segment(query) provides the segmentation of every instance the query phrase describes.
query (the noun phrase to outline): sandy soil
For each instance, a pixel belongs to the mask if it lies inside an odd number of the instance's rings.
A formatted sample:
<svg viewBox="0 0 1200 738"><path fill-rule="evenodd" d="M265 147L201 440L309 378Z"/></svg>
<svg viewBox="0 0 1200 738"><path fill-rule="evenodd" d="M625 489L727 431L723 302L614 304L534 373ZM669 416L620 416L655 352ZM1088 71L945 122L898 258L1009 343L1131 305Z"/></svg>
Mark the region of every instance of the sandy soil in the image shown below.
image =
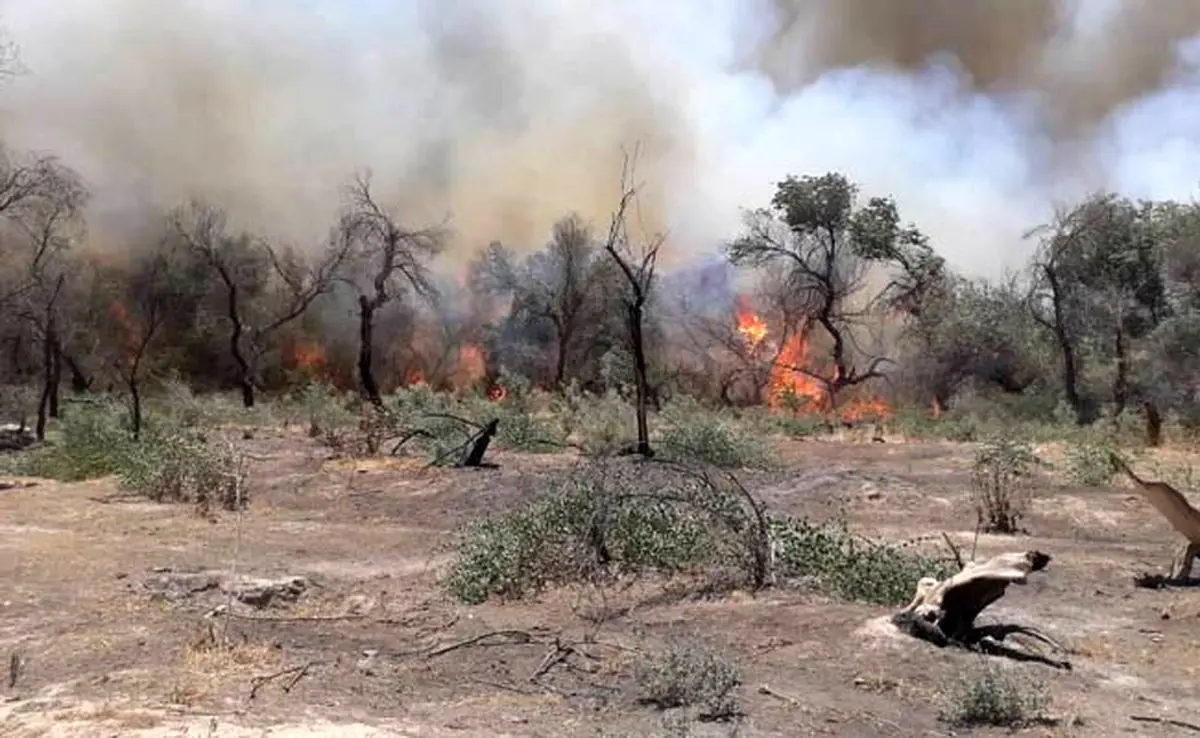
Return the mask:
<svg viewBox="0 0 1200 738"><path fill-rule="evenodd" d="M111 480L68 485L39 480L36 486L0 491L0 655L18 654L22 667L15 687L0 693L0 736L50 736L645 736L661 732L664 716L634 702L629 680L630 649L680 635L701 639L732 651L744 670L742 735L928 736L957 734L938 718L940 689L977 655L933 648L895 633L883 620L889 609L837 602L793 589L702 598L683 587L648 581L610 594L603 603L625 615L603 624L581 653L535 682L530 679L556 636L578 642L596 629L588 615L600 604L595 592L562 590L519 602L468 607L449 602L437 585L449 532L463 521L512 506L529 495L534 481L572 464L569 457L498 455L496 470L423 470L411 463L336 460L305 437L276 432L243 442L253 461L250 510L209 522L187 508L115 498ZM1132 574L1166 567L1178 542L1165 524L1130 488L1082 488L1047 482L1035 499L1026 537L982 537L979 555L1036 547L1056 557L1048 571L1010 592L994 609L993 618L1040 625L1075 649L1073 673L1004 662L1049 682L1058 724L1029 729L1027 735L1187 735L1183 728L1133 721L1133 714L1200 722L1200 590L1139 590L1131 585ZM970 447L952 444L809 442L785 444L787 471L753 478L755 491L776 509L825 519L842 511L865 533L897 539L944 531L969 543L974 520L965 495ZM214 621L203 616L229 598L213 588L174 598L153 595L145 584L164 573L190 570L260 577L303 576L313 584L294 602L258 611L241 608L227 628L232 649L207 649ZM428 657L429 649L506 628L530 634L529 642L493 640ZM731 735L729 725L700 724L695 735ZM254 688L257 677L289 671ZM761 684L795 701L759 692Z"/></svg>

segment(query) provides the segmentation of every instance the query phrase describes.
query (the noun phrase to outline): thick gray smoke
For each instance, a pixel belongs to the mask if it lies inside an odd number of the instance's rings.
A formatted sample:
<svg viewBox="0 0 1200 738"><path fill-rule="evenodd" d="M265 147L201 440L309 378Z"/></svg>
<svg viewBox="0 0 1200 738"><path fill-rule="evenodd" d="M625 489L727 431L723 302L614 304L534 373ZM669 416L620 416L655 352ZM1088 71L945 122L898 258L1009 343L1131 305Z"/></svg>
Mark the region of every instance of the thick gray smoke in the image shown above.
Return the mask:
<svg viewBox="0 0 1200 738"><path fill-rule="evenodd" d="M891 193L957 266L979 274L1015 265L1028 248L1019 234L1046 216L1054 198L1101 186L1152 196L1188 196L1200 164L1200 113L1187 41L1200 29L1200 4L1186 0L1053 2L1049 0L683 0L590 2L553 0L302 0L55 0L0 0L0 22L19 45L29 72L0 89L0 136L15 147L54 150L82 171L96 190L92 231L98 244L119 247L138 225L191 194L203 195L229 209L236 222L305 244L321 240L339 204L339 188L356 169L371 167L382 198L397 203L414 224L453 216L456 259L497 238L519 249L542 244L554 219L573 209L602 225L617 197L622 147L641 142L642 217L648 229L670 228L672 261L709 253L737 229L740 208L766 204L775 182L787 174L844 170L870 194Z"/></svg>

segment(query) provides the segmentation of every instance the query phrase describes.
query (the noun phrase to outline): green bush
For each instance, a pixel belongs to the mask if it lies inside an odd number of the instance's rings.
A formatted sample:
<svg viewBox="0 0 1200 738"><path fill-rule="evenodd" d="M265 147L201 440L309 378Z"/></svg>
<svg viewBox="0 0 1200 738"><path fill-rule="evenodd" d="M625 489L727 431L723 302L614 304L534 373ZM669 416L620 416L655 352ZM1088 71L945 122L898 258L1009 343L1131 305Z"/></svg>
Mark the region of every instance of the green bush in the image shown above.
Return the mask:
<svg viewBox="0 0 1200 738"><path fill-rule="evenodd" d="M726 573L758 584L765 580L765 536L761 536L764 553L757 557L756 515L745 495L733 488L659 464L643 464L627 459L607 459L584 464L564 482L551 488L534 501L506 515L471 523L460 530L453 544L453 561L445 583L452 595L466 603L479 603L491 596L518 597L550 584L584 581L613 574L668 573L697 569Z"/></svg>
<svg viewBox="0 0 1200 738"><path fill-rule="evenodd" d="M639 702L662 709L686 708L695 710L697 718L704 720L723 720L737 716L740 712L737 691L741 683L740 671L736 664L719 653L701 644L689 642L677 642L659 652L647 654L636 664L635 680L638 688Z"/></svg>
<svg viewBox="0 0 1200 738"><path fill-rule="evenodd" d="M128 428L126 410L114 401L100 400L95 402L73 404L63 415L57 435L51 442L16 457L15 464L19 473L67 481L80 481L116 474L120 488L156 501L194 503L204 507L217 506L231 510L246 500L242 457L228 445L211 443L200 434L159 418L147 418L140 438L135 440Z"/></svg>
<svg viewBox="0 0 1200 738"><path fill-rule="evenodd" d="M767 469L778 465L769 440L752 433L750 427L722 416L702 406L693 399L685 397L672 402L664 412L667 424L658 441L664 457L685 461L695 461L726 469Z"/></svg>
<svg viewBox="0 0 1200 738"><path fill-rule="evenodd" d="M980 445L975 454L971 482L972 497L978 518L986 532L999 533L1016 533L1020 528L1020 520L1024 517L1031 499L1031 472L1036 459L1029 444L1015 440L1010 436L999 436Z"/></svg>
<svg viewBox="0 0 1200 738"><path fill-rule="evenodd" d="M195 504L205 510L217 507L228 510L235 510L246 504L244 458L229 444L213 443L194 433L179 429L155 429L130 446L117 473L121 488L159 502L178 502Z"/></svg>
<svg viewBox="0 0 1200 738"><path fill-rule="evenodd" d="M70 482L98 478L118 473L124 466L134 444L127 426L127 413L122 406L111 400L101 399L94 402L76 403L65 409L54 438L48 444L36 447L14 458L12 464L18 473Z"/></svg>
<svg viewBox="0 0 1200 738"><path fill-rule="evenodd" d="M1064 448L1066 474L1071 481L1084 486L1094 487L1107 485L1112 481L1115 471L1110 460L1111 446L1104 444L1079 442L1077 443L1067 443Z"/></svg>
<svg viewBox="0 0 1200 738"><path fill-rule="evenodd" d="M1011 728L1024 727L1044 720L1044 712L1050 701L1045 683L1010 673L992 661L983 661L978 665L968 669L958 675L945 691L941 719L962 726L991 726Z"/></svg>
<svg viewBox="0 0 1200 738"><path fill-rule="evenodd" d="M843 599L881 605L902 605L910 600L920 577L931 576L943 579L956 571L948 563L894 546L872 542L855 536L843 521L837 521L820 525L790 517L772 518L772 545L775 571L778 577L805 580L812 585Z"/></svg>

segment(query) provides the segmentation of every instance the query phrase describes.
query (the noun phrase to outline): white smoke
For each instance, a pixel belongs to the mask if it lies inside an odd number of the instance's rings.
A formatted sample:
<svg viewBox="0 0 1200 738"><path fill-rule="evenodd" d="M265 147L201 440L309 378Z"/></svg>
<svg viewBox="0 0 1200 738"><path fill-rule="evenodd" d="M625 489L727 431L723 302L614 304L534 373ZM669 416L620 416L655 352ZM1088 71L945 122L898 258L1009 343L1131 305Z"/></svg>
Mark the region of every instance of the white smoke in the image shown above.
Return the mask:
<svg viewBox="0 0 1200 738"><path fill-rule="evenodd" d="M572 208L601 223L616 200L622 145L641 142L647 225L671 230L671 262L710 254L738 229L740 208L766 205L777 181L787 175L840 170L862 184L865 194L892 194L955 267L975 275L1020 265L1031 247L1020 234L1048 217L1054 205L1092 188L1114 188L1134 196L1191 197L1200 160L1195 48L1181 40L1178 68L1105 86L1090 67L1111 37L1128 53L1133 32L1181 35L1143 8L1132 23L1132 2L1082 3L1042 56L995 67L1038 71L1027 85L981 86L951 57L920 63L831 68L813 60L800 85L780 86L751 60L776 31L775 2L726 0L588 3L547 0L272 1L196 0L0 0L0 18L30 71L0 91L0 133L11 146L55 151L81 170L97 191L93 215L97 241L114 247L136 222L194 193L228 207L238 221L303 243L320 240L338 205L339 186L358 168L371 167L384 194L403 204L412 219L436 220L449 211L459 234L455 259L498 237L520 250L546 241L552 221ZM1051 126L1056 94L1070 112L1070 129Z"/></svg>

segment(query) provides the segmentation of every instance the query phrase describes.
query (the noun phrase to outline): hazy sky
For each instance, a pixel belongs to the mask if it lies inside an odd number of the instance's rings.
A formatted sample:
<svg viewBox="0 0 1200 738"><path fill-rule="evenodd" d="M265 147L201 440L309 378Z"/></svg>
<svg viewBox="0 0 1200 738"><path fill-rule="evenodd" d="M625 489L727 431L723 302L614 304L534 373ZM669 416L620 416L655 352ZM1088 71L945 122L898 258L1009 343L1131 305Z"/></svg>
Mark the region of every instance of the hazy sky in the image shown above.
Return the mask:
<svg viewBox="0 0 1200 738"><path fill-rule="evenodd" d="M518 248L541 245L554 219L571 208L600 222L616 200L621 145L642 141L647 225L670 228L674 258L709 254L738 228L740 208L763 205L782 176L840 170L862 183L866 194L892 194L956 267L979 275L1018 265L1030 248L1019 235L1048 216L1052 201L1104 186L1136 196L1191 198L1200 177L1200 90L1187 37L1200 30L1200 3L1188 0L1076 2L1086 15L1058 12L1052 0L1022 0L1023 18L1008 22L995 0L881 0L897 18L874 19L868 1L784 0L290 0L0 0L0 22L19 45L29 72L0 91L0 123L10 144L58 151L95 185L95 239L118 248L134 222L195 193L227 206L237 220L299 242L318 242L338 205L339 186L358 168L372 167L382 193L415 222L451 213L459 233L455 259L497 237ZM799 19L788 34L779 33L785 19Z"/></svg>

